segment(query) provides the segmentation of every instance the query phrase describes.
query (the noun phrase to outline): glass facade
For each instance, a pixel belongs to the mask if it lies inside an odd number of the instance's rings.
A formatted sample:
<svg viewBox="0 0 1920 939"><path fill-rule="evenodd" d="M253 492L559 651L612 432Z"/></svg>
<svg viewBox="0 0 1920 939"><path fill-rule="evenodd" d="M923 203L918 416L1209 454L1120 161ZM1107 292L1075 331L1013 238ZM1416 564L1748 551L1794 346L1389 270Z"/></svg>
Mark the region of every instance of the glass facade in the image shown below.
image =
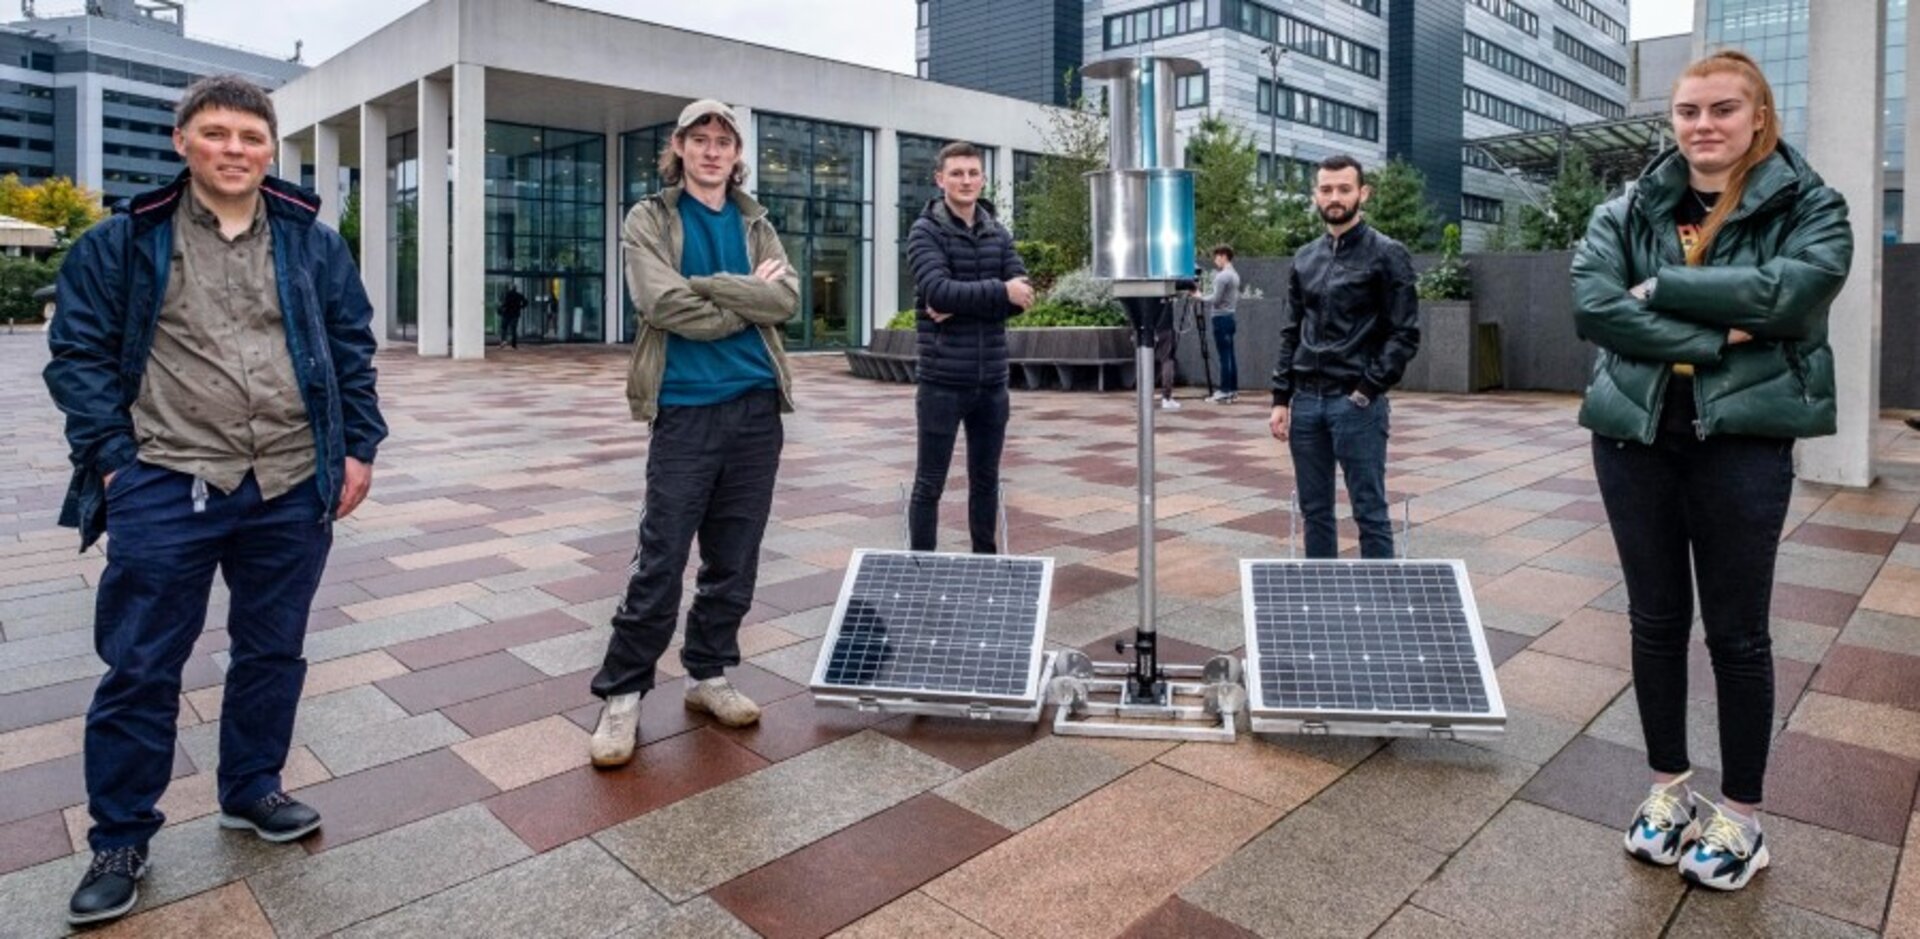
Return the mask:
<svg viewBox="0 0 1920 939"><path fill-rule="evenodd" d="M634 205L662 187L657 163L662 152L668 147L674 127L671 122L627 132L621 136L622 170L620 217L622 221ZM623 271L616 270L613 274L619 280L622 300L619 341L632 342L638 334L638 313L633 305Z"/></svg>
<svg viewBox="0 0 1920 939"><path fill-rule="evenodd" d="M936 156L949 140L899 133L897 137L899 146L898 239L896 247L898 258L898 304L903 309L911 308L917 289L906 256L906 240L912 225L930 201L940 197L940 191L934 181ZM981 147L987 183L984 195L998 207L994 153L993 148ZM891 311L878 311L882 316L882 322Z"/></svg>
<svg viewBox="0 0 1920 939"><path fill-rule="evenodd" d="M489 120L486 129L486 281L487 329L490 337L498 338L497 307L509 284L517 287L530 302L518 325L521 339L561 342L598 342L604 339L606 148L605 135Z"/></svg>
<svg viewBox="0 0 1920 939"><path fill-rule="evenodd" d="M418 206L420 169L417 132L408 132L388 138L387 175L389 263L385 288L391 313L389 339L410 340L418 337L419 267Z"/></svg>
<svg viewBox="0 0 1920 939"><path fill-rule="evenodd" d="M864 317L869 305L867 258L870 250L872 202L868 132L862 128L774 114L757 114L759 196L783 241L791 263L801 279L801 309L786 329L788 347L802 349L846 347L864 342Z"/></svg>

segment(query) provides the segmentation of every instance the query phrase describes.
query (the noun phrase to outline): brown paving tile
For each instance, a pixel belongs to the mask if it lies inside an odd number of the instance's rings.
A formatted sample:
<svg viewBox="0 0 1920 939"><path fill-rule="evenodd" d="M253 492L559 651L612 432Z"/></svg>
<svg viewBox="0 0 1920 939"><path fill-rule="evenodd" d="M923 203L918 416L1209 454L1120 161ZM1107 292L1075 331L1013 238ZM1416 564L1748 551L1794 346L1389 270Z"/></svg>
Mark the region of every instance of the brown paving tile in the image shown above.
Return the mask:
<svg viewBox="0 0 1920 939"><path fill-rule="evenodd" d="M1882 555L1889 553L1898 542L1898 534L1806 522L1795 528L1786 540L1797 543L1865 554Z"/></svg>
<svg viewBox="0 0 1920 939"><path fill-rule="evenodd" d="M1771 613L1772 617L1790 619L1835 628L1843 628L1862 598L1853 594L1821 588L1807 587L1776 581L1773 595Z"/></svg>
<svg viewBox="0 0 1920 939"><path fill-rule="evenodd" d="M411 669L418 671L585 629L585 623L559 610L551 610L470 627L453 632L398 644L387 648L388 653Z"/></svg>
<svg viewBox="0 0 1920 939"><path fill-rule="evenodd" d="M1524 786L1515 797L1611 828L1625 829L1639 803L1646 798L1652 780L1645 753L1583 734L1568 744ZM1711 796L1719 794L1719 773L1698 767L1689 783L1695 791Z"/></svg>
<svg viewBox="0 0 1920 939"><path fill-rule="evenodd" d="M213 890L136 915L86 934L93 939L270 939L276 934L245 882L234 882Z"/></svg>
<svg viewBox="0 0 1920 939"><path fill-rule="evenodd" d="M76 754L58 759L42 762L0 773L0 825L7 825L86 802L84 754ZM192 775L196 769L183 750L176 746L170 779Z"/></svg>
<svg viewBox="0 0 1920 939"><path fill-rule="evenodd" d="M1766 811L1893 845L1902 844L1920 775L1920 761L1789 731L1776 740L1768 762Z"/></svg>
<svg viewBox="0 0 1920 939"><path fill-rule="evenodd" d="M791 696L763 705L761 718L754 724L742 729L715 725L714 729L726 735L742 746L773 762L777 762L840 739L889 720L891 715L862 712L854 709L816 705L808 694Z"/></svg>
<svg viewBox="0 0 1920 939"><path fill-rule="evenodd" d="M503 792L588 764L589 733L558 714L540 720L455 744L449 748Z"/></svg>
<svg viewBox="0 0 1920 939"><path fill-rule="evenodd" d="M905 715L876 725L874 729L935 757L963 771L973 770L1051 734L1051 719L1046 717L1036 723L962 720Z"/></svg>
<svg viewBox="0 0 1920 939"><path fill-rule="evenodd" d="M1860 603L1863 608L1912 617L1920 617L1920 569L1890 562L1884 565Z"/></svg>
<svg viewBox="0 0 1920 939"><path fill-rule="evenodd" d="M1307 801L1346 772L1341 768L1298 752L1273 745L1248 733L1229 746L1213 743L1187 743L1159 755L1156 762L1226 789L1254 799L1285 812Z"/></svg>
<svg viewBox="0 0 1920 939"><path fill-rule="evenodd" d="M1136 580L1131 576L1119 574L1082 564L1072 564L1055 570L1052 585L1051 608L1057 610L1080 600L1134 584Z"/></svg>
<svg viewBox="0 0 1920 939"><path fill-rule="evenodd" d="M596 669L586 669L442 708L442 714L472 736L478 737L544 717L591 705L598 706L590 690L590 681Z"/></svg>
<svg viewBox="0 0 1920 939"><path fill-rule="evenodd" d="M1257 934L1190 904L1175 895L1136 921L1116 939L1168 939L1173 936L1182 939L1257 939Z"/></svg>
<svg viewBox="0 0 1920 939"><path fill-rule="evenodd" d="M377 682L374 685L411 714L418 714L542 681L549 676L509 653L502 651L475 658L467 659Z"/></svg>
<svg viewBox="0 0 1920 939"><path fill-rule="evenodd" d="M62 813L58 811L50 811L43 814L0 825L0 876L72 853L72 847Z"/></svg>
<svg viewBox="0 0 1920 939"><path fill-rule="evenodd" d="M1557 626L1533 641L1531 648L1536 651L1578 660L1625 671L1631 671L1631 638L1629 621L1625 615L1584 607L1565 619Z"/></svg>
<svg viewBox="0 0 1920 939"><path fill-rule="evenodd" d="M1848 698L1891 705L1920 712L1920 658L1851 645L1836 645L1831 649L1808 686L1812 690Z"/></svg>
<svg viewBox="0 0 1920 939"><path fill-rule="evenodd" d="M322 584L347 583L364 579L370 579L397 572L401 569L384 558L375 558L351 563L330 563L323 573Z"/></svg>
<svg viewBox="0 0 1920 939"><path fill-rule="evenodd" d="M1476 601L1483 606L1491 606L1511 611L1549 616L1557 620L1571 615L1611 587L1610 582L1541 568L1520 567L1476 589Z"/></svg>
<svg viewBox="0 0 1920 939"><path fill-rule="evenodd" d="M515 572L522 569L504 557L483 557L440 565L401 571L389 575L353 581L354 585L373 597L382 598L477 580L487 577Z"/></svg>
<svg viewBox="0 0 1920 939"><path fill-rule="evenodd" d="M99 678L85 678L0 696L0 733L86 714Z"/></svg>
<svg viewBox="0 0 1920 939"><path fill-rule="evenodd" d="M795 612L834 603L837 599L845 578L845 572L840 570L829 570L762 587L756 590L755 602L772 606L784 612Z"/></svg>
<svg viewBox="0 0 1920 939"><path fill-rule="evenodd" d="M1279 818L1278 810L1151 763L1066 808L923 888L930 896L1001 935L1024 934L1034 923L1046 923L1049 935L1063 938L1112 936L1165 901L1179 888ZM1123 833L1135 845L1153 845L1153 850L1116 850L1116 834Z"/></svg>
<svg viewBox="0 0 1920 939"><path fill-rule="evenodd" d="M443 749L387 764L299 790L298 797L320 811L325 820L319 834L301 843L312 853L316 853L493 796L499 790L451 752Z"/></svg>
<svg viewBox="0 0 1920 939"><path fill-rule="evenodd" d="M850 926L833 934L832 939L944 939L996 939L991 933L927 896L924 892L915 891L885 906Z"/></svg>
<svg viewBox="0 0 1920 939"><path fill-rule="evenodd" d="M609 771L588 767L563 773L486 800L487 808L538 853L628 820L767 766L767 761L707 728L641 747L630 765Z"/></svg>
<svg viewBox="0 0 1920 939"><path fill-rule="evenodd" d="M1489 648L1489 654L1496 669L1516 655L1528 648L1533 641L1531 637L1486 626L1482 631Z"/></svg>
<svg viewBox="0 0 1920 939"><path fill-rule="evenodd" d="M924 793L711 890L709 896L768 939L815 939L853 922L1005 839L1011 832L937 796Z"/></svg>
<svg viewBox="0 0 1920 939"><path fill-rule="evenodd" d="M1503 699L1510 706L1516 706L1578 725L1584 725L1603 710L1630 682L1629 674L1620 670L1525 650L1498 668L1496 675Z"/></svg>
<svg viewBox="0 0 1920 939"><path fill-rule="evenodd" d="M1548 512L1545 517L1599 523L1607 523L1608 519L1604 506L1598 499L1582 499L1567 504Z"/></svg>
<svg viewBox="0 0 1920 939"><path fill-rule="evenodd" d="M542 584L538 589L570 603L583 603L620 595L625 589L629 579L625 569L627 561L623 558L619 567L601 573Z"/></svg>
<svg viewBox="0 0 1920 939"><path fill-rule="evenodd" d="M1893 889L1883 935L1889 939L1920 939L1920 813L1916 813L1909 821L1903 855Z"/></svg>

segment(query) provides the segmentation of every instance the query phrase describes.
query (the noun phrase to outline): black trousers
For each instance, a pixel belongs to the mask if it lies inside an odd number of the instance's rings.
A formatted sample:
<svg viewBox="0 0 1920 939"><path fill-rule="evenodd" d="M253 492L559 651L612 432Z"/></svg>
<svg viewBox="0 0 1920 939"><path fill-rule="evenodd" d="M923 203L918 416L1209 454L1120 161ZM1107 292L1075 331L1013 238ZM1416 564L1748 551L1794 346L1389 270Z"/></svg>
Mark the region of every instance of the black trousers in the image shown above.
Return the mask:
<svg viewBox="0 0 1920 939"><path fill-rule="evenodd" d="M1715 680L1725 798L1747 803L1761 803L1774 711L1774 680L1769 618L1777 549L1792 491L1792 440L1718 435L1704 440L1668 425L1651 446L1594 436L1594 467L1621 562L1629 599L1634 685L1652 770L1677 774L1690 769L1686 736L1688 658L1695 583Z"/></svg>
<svg viewBox="0 0 1920 939"><path fill-rule="evenodd" d="M591 692L600 697L648 691L654 686L656 663L670 643L677 624L684 572L697 535L700 563L680 661L693 679L714 678L740 662L737 631L752 602L761 542L768 522L783 440L778 393L769 389L711 406L662 407L653 424L638 542L625 595L612 620L613 633L603 665L592 681Z"/></svg>
<svg viewBox="0 0 1920 939"><path fill-rule="evenodd" d="M996 537L1000 463L1010 412L1009 390L1005 384L990 386L951 386L922 382L918 387L916 398L918 445L916 473L909 503L909 538L911 551L931 551L937 548L938 506L943 493L958 433L963 426L967 437L968 513L972 553L997 554Z"/></svg>

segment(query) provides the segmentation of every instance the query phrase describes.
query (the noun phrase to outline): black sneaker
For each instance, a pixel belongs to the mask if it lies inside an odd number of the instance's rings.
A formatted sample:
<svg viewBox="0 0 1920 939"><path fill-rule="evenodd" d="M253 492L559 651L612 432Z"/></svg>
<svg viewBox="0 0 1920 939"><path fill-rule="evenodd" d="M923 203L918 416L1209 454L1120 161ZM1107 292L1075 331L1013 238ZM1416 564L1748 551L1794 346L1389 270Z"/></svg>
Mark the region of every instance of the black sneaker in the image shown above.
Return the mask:
<svg viewBox="0 0 1920 939"><path fill-rule="evenodd" d="M320 814L311 807L292 798L283 792L276 791L241 810L222 809L219 820L220 827L230 829L250 829L269 842L282 843L297 840L318 829L321 823Z"/></svg>
<svg viewBox="0 0 1920 939"><path fill-rule="evenodd" d="M1920 431L1920 416L1910 416L1904 419L1904 423L1910 428Z"/></svg>
<svg viewBox="0 0 1920 939"><path fill-rule="evenodd" d="M98 923L120 918L133 909L139 898L137 883L146 873L146 849L145 845L120 847L94 853L89 868L70 899L67 922L73 925Z"/></svg>

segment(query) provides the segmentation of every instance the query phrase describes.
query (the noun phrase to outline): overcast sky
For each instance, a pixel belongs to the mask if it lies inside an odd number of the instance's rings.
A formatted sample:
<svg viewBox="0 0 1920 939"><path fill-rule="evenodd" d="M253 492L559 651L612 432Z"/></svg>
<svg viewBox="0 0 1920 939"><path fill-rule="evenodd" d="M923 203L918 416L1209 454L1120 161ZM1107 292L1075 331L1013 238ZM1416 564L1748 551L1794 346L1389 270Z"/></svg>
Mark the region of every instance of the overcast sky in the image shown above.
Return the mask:
<svg viewBox="0 0 1920 939"><path fill-rule="evenodd" d="M910 74L914 71L914 0L561 0L568 4ZM291 55L295 40L304 40L305 61L312 64L327 59L425 0L306 0L300 3L271 3L272 15L264 15L262 0L187 0L188 35L279 55ZM1690 31L1692 0L1631 0L1631 34L1635 39ZM79 0L39 0L40 15L55 15L81 8ZM17 17L17 7L9 0L0 0L5 18Z"/></svg>

